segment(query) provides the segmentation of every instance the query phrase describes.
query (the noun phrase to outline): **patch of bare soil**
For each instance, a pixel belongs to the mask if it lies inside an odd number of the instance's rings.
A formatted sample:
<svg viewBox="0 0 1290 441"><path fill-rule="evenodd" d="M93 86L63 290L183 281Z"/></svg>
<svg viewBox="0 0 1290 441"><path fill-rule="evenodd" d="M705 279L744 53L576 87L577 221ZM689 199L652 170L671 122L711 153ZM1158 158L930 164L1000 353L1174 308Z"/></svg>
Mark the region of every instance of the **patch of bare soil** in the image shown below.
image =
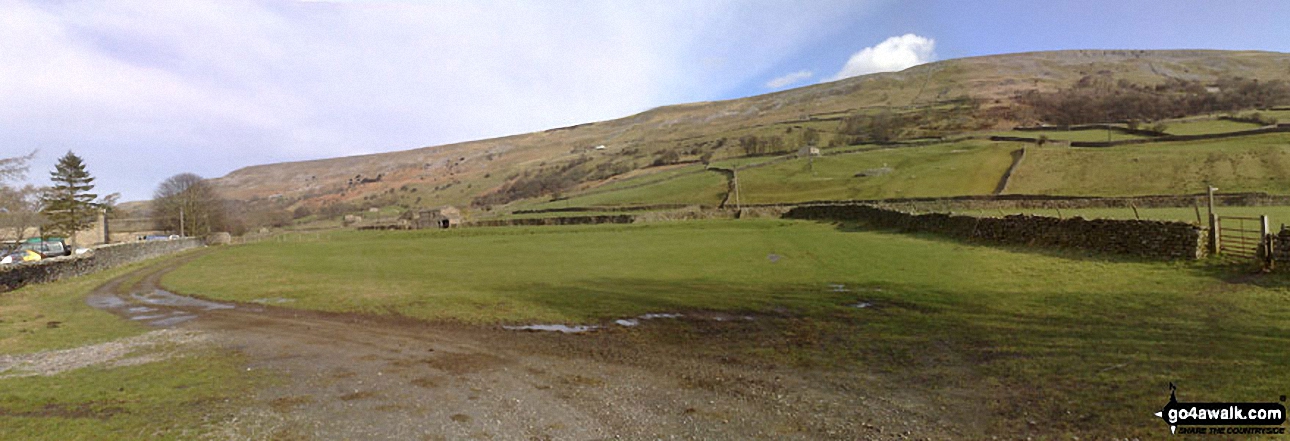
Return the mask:
<svg viewBox="0 0 1290 441"><path fill-rule="evenodd" d="M174 329L161 329L137 336L91 345L68 349L17 355L0 355L0 379L31 376L50 376L71 370L100 365L110 367L135 365L164 360L179 354L189 346L207 341L205 335L198 331Z"/></svg>
<svg viewBox="0 0 1290 441"><path fill-rule="evenodd" d="M775 332L750 321L703 322L702 326L749 327L730 329L713 339L678 343L667 338L671 327L695 326L684 320L657 320L632 328L614 328L583 334L519 332L492 327L426 323L408 319L311 312L254 304L238 304L231 308L216 308L185 302L146 305L152 315L195 316L191 321L157 324L207 336L211 341L243 352L251 360L246 369L274 371L284 380L246 399L242 416L210 426L215 438L352 439L662 439L942 439L982 437L971 411L944 412L944 398L916 387L905 387L881 375L835 369L807 369L772 361L714 355L733 338L758 338L758 332ZM127 318L140 304L139 292L154 292L160 275L183 262L177 261L155 269L136 286L119 294L113 282L98 290L96 303ZM104 295L114 296L123 302L103 302Z"/></svg>

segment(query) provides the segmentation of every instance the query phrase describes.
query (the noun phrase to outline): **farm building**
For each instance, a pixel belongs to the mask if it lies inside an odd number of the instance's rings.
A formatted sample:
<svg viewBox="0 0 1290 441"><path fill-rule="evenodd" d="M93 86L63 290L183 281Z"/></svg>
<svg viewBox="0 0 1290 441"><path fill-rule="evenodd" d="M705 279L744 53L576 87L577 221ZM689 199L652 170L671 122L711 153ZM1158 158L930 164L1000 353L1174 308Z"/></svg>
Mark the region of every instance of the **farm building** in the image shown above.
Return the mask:
<svg viewBox="0 0 1290 441"><path fill-rule="evenodd" d="M459 226L461 222L462 218L460 210L451 206L445 206L432 209L412 209L405 212L400 217L400 223L406 222L409 227L413 229L440 228L447 228Z"/></svg>

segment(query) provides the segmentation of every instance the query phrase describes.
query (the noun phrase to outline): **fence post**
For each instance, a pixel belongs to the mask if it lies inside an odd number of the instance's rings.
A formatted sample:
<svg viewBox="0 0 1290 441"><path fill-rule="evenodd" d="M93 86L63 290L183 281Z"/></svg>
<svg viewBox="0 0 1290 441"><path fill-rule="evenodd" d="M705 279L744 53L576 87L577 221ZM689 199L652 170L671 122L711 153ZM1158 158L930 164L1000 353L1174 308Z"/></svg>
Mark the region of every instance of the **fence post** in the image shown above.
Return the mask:
<svg viewBox="0 0 1290 441"><path fill-rule="evenodd" d="M1272 247L1273 242L1269 233L1269 224L1267 215L1260 215L1260 244L1259 248L1261 252L1260 258L1262 266L1265 268L1271 268L1273 252Z"/></svg>
<svg viewBox="0 0 1290 441"><path fill-rule="evenodd" d="M1220 246L1219 231L1219 219L1217 214L1211 212L1209 215L1210 231L1209 246L1211 255L1218 255Z"/></svg>

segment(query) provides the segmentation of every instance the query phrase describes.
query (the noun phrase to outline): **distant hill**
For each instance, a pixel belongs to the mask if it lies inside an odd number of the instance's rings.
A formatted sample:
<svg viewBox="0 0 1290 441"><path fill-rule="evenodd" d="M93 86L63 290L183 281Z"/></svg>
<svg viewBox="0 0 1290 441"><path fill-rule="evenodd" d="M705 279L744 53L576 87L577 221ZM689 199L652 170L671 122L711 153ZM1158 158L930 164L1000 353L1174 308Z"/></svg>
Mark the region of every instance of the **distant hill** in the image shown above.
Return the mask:
<svg viewBox="0 0 1290 441"><path fill-rule="evenodd" d="M1205 86L1235 77L1265 81L1290 79L1290 54L1248 51L1175 50L1167 51L1111 50L1077 50L984 56L929 63L899 72L868 75L740 99L665 106L623 118L513 136L388 153L246 167L212 181L225 197L273 210L402 205L427 207L449 204L465 207L496 208L570 195L669 170L702 160L716 161L775 152L790 152L806 141L821 146L843 147L867 141L846 126L847 121L872 125L894 118L905 123L897 139L931 138L999 130L1042 121L1016 99L1026 92L1045 93L1071 87L1085 78L1102 77L1142 87L1190 81ZM986 179L975 185L985 188L994 185Z"/></svg>

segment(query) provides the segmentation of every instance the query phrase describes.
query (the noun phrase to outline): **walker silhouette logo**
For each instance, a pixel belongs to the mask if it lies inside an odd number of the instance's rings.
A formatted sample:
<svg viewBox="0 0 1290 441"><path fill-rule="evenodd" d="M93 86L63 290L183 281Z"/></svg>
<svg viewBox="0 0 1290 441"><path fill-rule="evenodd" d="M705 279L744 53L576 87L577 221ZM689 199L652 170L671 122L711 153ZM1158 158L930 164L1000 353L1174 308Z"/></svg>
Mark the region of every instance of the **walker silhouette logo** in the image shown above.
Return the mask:
<svg viewBox="0 0 1290 441"><path fill-rule="evenodd" d="M1190 427L1182 427L1181 431L1185 434L1251 435L1284 434L1286 428L1268 426L1281 426L1285 420L1285 406L1280 403L1188 403L1178 402L1176 396L1176 386L1170 382L1170 398L1168 404L1154 415L1169 423L1171 433L1176 434L1180 431L1179 426L1215 426L1206 428ZM1265 426L1263 427L1232 427L1234 426ZM1284 402L1284 395L1279 399Z"/></svg>

